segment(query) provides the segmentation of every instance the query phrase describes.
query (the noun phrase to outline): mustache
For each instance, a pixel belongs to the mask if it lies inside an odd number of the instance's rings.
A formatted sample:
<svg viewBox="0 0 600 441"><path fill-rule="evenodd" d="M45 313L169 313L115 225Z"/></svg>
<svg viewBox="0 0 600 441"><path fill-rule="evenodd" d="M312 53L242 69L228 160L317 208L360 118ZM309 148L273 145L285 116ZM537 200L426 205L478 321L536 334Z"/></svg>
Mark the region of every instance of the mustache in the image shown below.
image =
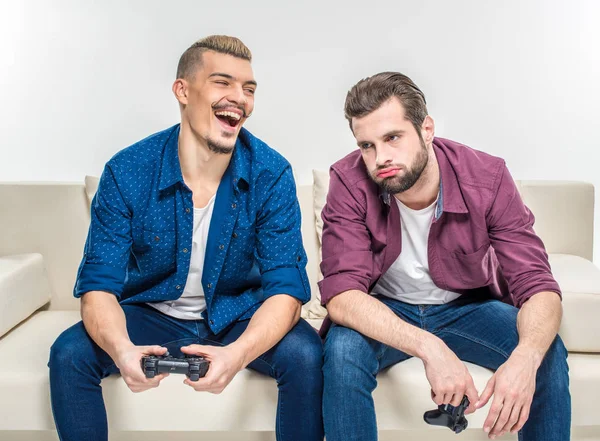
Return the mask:
<svg viewBox="0 0 600 441"><path fill-rule="evenodd" d="M235 108L241 111L244 118L246 118L249 116L246 112L245 108L243 106L224 104L212 104L211 107L213 111L217 111L226 109L231 108Z"/></svg>
<svg viewBox="0 0 600 441"><path fill-rule="evenodd" d="M382 165L376 166L375 171L374 169L375 173L376 173L382 170L391 168L406 169L406 167L402 164L386 164Z"/></svg>

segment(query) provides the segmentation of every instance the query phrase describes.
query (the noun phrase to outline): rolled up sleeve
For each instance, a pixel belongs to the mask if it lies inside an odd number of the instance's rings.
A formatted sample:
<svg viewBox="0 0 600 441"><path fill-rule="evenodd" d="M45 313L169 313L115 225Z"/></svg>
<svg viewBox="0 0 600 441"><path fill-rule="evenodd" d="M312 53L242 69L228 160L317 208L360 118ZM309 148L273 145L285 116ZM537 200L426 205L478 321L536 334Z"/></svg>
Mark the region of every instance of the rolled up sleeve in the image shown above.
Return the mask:
<svg viewBox="0 0 600 441"><path fill-rule="evenodd" d="M521 198L515 183L505 166L500 178L497 193L487 215L488 232L491 244L496 254L503 274L507 281L510 294L514 305L520 308L532 295L545 291L555 292L562 297L560 287L553 277L544 244L534 231L533 227L535 219L533 213L526 207Z"/></svg>
<svg viewBox="0 0 600 441"><path fill-rule="evenodd" d="M118 183L118 166L108 163L105 168L100 180L97 192L91 204L91 220L82 260L80 264L74 289L74 296L78 298L89 291L104 291L114 294L119 300L123 291L132 242L131 227L131 212L126 203Z"/></svg>
<svg viewBox="0 0 600 441"><path fill-rule="evenodd" d="M335 170L331 168L330 175L330 184L326 203L322 212L323 225L321 270L324 277L318 284L321 294L321 302L324 306L334 297L343 292L355 289L367 293L371 283L373 259L370 235L366 225L365 204L356 199Z"/></svg>
<svg viewBox="0 0 600 441"><path fill-rule="evenodd" d="M288 164L267 188L265 200L259 212L256 225L257 239L255 250L255 256L260 272L264 299L280 294L286 294L306 303L310 300L310 286L306 271L307 257L302 243L301 228L301 215L291 168Z"/></svg>

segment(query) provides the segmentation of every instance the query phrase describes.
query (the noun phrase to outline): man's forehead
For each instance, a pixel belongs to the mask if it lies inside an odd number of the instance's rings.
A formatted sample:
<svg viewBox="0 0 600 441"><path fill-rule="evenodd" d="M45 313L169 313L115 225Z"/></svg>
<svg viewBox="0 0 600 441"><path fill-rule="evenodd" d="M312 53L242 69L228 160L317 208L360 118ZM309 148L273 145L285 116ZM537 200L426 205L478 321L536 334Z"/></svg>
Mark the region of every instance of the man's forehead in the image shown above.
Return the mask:
<svg viewBox="0 0 600 441"><path fill-rule="evenodd" d="M254 81L254 76L251 64L249 61L226 54L222 54L211 51L208 51L203 54L203 61L202 66L203 74L207 77L213 76L216 74L222 73L231 78L237 80L244 82L250 81Z"/></svg>

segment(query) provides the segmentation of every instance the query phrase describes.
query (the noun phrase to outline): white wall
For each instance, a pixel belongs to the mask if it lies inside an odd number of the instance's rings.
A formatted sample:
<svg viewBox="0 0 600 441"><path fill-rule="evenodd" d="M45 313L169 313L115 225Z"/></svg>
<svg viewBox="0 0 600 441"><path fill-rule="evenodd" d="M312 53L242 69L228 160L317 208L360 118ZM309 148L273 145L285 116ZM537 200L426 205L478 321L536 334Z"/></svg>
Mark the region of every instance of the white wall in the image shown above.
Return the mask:
<svg viewBox="0 0 600 441"><path fill-rule="evenodd" d="M600 2L594 0L548 1L427 0L368 2L191 1L0 0L0 181L39 180L81 181L86 174L100 174L103 165L117 150L178 121L178 109L170 90L179 56L195 39L217 32L239 36L253 51L255 74L260 84L256 98L256 110L247 127L285 155L293 164L301 184L310 182L310 169L325 168L355 147L342 112L346 92L358 79L383 70L398 70L411 76L427 95L430 111L437 123L437 133L505 158L516 179L572 179L592 182L600 189L600 156L595 124L600 115Z"/></svg>

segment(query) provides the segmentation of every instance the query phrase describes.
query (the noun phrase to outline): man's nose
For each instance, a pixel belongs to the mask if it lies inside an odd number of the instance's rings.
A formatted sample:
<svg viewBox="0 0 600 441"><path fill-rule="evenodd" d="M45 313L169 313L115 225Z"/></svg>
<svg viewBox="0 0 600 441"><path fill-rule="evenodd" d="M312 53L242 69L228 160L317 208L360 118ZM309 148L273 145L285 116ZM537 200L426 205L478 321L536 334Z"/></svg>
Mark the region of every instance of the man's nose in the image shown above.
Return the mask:
<svg viewBox="0 0 600 441"><path fill-rule="evenodd" d="M392 157L391 149L385 146L387 145L383 144L381 145L375 146L376 152L376 165L378 166L382 166L388 163L391 163L393 158Z"/></svg>

